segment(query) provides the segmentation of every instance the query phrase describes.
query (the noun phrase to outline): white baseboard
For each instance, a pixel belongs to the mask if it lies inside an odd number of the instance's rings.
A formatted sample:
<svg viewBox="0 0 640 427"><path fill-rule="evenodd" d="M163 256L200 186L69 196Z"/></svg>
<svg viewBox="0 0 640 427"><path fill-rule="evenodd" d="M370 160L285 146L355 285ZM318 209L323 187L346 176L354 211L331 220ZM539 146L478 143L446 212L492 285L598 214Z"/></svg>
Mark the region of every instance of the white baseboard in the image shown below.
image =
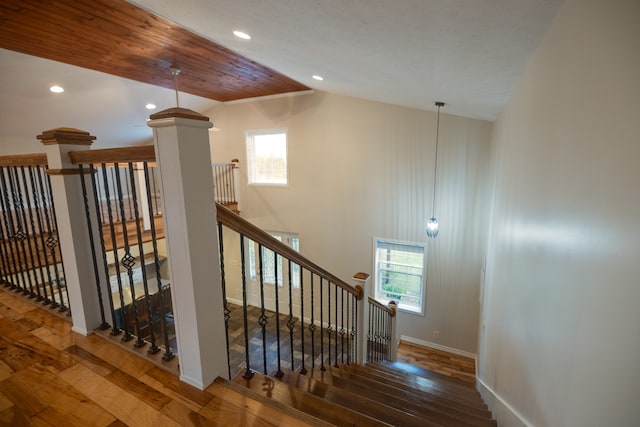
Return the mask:
<svg viewBox="0 0 640 427"><path fill-rule="evenodd" d="M494 419L495 419L500 426L517 427L533 427L533 424L529 423L522 415L511 406L491 388L487 385L477 376L477 389L483 400L490 410Z"/></svg>
<svg viewBox="0 0 640 427"><path fill-rule="evenodd" d="M476 354L461 350L441 345L441 344L434 343L415 338L403 335L400 336L400 341L404 341L413 344L434 349L439 350L469 358L476 359Z"/></svg>

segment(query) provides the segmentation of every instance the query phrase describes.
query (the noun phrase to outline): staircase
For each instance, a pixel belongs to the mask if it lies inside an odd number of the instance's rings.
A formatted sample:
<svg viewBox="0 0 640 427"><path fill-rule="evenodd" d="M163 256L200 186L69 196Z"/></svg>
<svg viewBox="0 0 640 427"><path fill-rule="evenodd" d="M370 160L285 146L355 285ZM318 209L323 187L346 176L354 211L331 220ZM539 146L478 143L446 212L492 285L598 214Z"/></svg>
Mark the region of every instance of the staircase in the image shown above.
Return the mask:
<svg viewBox="0 0 640 427"><path fill-rule="evenodd" d="M257 404L264 408L268 407L272 415L269 421L279 424L285 421L287 425L389 426L497 426L472 384L400 362L373 362L366 365L346 364L329 367L324 371L313 369L304 374L297 372L287 372L280 378L273 378L256 373L249 380L238 375L232 382L218 378L212 387L219 393L224 390L229 393L243 394L246 407ZM280 414L281 418L272 416L274 412Z"/></svg>

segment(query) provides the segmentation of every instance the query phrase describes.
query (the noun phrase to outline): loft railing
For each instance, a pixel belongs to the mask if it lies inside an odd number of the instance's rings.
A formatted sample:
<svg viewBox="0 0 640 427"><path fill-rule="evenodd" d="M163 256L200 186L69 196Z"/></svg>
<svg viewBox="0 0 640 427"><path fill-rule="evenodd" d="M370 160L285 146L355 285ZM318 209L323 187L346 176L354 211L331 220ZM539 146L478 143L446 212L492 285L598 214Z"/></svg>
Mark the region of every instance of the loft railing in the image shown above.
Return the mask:
<svg viewBox="0 0 640 427"><path fill-rule="evenodd" d="M367 361L388 361L395 360L394 342L393 338L395 334L393 328L393 321L396 314L396 304L392 300L387 307L371 297L368 297L368 313L367 352Z"/></svg>
<svg viewBox="0 0 640 427"><path fill-rule="evenodd" d="M352 286L306 258L293 249L247 221L218 204L217 211L225 316L227 331L227 346L230 350L229 359L229 377L244 370L244 378L251 378L254 369L279 377L283 375L283 368L306 373L308 368L325 370L326 366L357 361L358 353L358 301L362 298L363 288ZM255 280L251 281L247 253L252 244L257 255ZM273 284L266 283L265 272L268 268L273 271ZM243 331L242 336L236 333L232 338L228 332L238 327ZM230 301L233 293L240 307L233 307ZM272 251L272 256L263 256L267 251ZM266 266L266 257L273 266ZM245 354L239 354L241 348Z"/></svg>
<svg viewBox="0 0 640 427"><path fill-rule="evenodd" d="M47 160L44 154L0 156L0 209L2 216L0 223L0 278L5 287L24 294L53 309L70 314L65 279L64 268L57 235L57 222L49 177L47 173Z"/></svg>
<svg viewBox="0 0 640 427"><path fill-rule="evenodd" d="M73 152L69 155L71 162L78 166L89 236L92 252L93 267L98 293L102 330L111 327L111 335L123 335L122 340L126 342L135 338L134 346L139 349L149 343L148 353L155 354L164 347L163 360L170 360L174 357L175 339L170 281L167 270L161 267L167 256L164 252L162 219L158 209L154 209L155 187L152 165L155 161L154 146L141 146L123 149L92 150Z"/></svg>
<svg viewBox="0 0 640 427"><path fill-rule="evenodd" d="M235 172L238 168L238 160L235 159L228 163L213 163L212 165L215 187L215 198L216 202L230 208L237 208L239 201L236 186L236 176Z"/></svg>

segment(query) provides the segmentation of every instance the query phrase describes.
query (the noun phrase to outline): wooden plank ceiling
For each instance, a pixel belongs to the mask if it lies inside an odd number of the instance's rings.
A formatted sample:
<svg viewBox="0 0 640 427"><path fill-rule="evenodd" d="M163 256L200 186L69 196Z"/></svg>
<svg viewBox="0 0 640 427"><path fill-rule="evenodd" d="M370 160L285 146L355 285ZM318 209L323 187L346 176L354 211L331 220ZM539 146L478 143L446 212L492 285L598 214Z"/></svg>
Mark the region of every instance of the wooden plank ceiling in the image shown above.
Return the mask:
<svg viewBox="0 0 640 427"><path fill-rule="evenodd" d="M34 56L45 58L167 88L175 87L170 67L175 64L181 71L178 82L179 91L219 101L226 101L305 90L309 88L273 70L259 64L123 0L45 0L41 1L3 0L0 4L0 47Z"/></svg>

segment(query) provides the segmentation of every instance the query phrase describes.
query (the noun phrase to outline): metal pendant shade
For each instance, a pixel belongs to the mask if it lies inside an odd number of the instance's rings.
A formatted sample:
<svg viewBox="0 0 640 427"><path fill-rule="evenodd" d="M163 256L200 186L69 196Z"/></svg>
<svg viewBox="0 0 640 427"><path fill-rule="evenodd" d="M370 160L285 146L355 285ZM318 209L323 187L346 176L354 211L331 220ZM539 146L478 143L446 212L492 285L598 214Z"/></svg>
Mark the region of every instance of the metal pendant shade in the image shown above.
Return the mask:
<svg viewBox="0 0 640 427"><path fill-rule="evenodd" d="M429 238L434 238L438 235L439 229L439 224L437 219L435 216L436 189L437 179L438 155L439 139L439 128L440 108L444 106L444 102L437 101L435 104L438 108L437 113L436 140L435 162L434 173L433 195L432 204L432 213L431 217L428 221L426 227L426 233Z"/></svg>

